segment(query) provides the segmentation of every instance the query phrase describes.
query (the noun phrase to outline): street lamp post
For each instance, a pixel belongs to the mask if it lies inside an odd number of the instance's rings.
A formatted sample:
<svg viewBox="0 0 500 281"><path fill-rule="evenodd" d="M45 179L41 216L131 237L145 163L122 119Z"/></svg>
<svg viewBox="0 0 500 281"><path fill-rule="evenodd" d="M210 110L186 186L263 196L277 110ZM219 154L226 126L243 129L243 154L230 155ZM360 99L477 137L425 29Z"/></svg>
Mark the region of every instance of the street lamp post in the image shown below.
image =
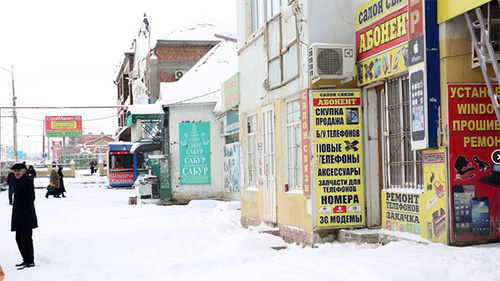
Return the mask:
<svg viewBox="0 0 500 281"><path fill-rule="evenodd" d="M16 108L15 110L16 105L16 101L17 97L15 95L15 91L14 74L13 70L14 66L12 65L10 70L0 66L1 69L3 69L11 74L12 86L12 92L13 96L12 100L13 110L13 145L14 155L16 162L18 161L17 144L17 123Z"/></svg>

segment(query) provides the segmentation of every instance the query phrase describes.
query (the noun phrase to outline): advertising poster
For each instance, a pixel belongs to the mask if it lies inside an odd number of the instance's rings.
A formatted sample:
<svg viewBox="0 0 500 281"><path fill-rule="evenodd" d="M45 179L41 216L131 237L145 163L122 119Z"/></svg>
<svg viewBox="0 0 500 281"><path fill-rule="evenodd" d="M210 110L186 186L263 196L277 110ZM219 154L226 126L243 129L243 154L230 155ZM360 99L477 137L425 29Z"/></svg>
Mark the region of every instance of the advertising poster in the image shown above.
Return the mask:
<svg viewBox="0 0 500 281"><path fill-rule="evenodd" d="M447 209L446 178L447 167L445 150L441 149L437 150L427 150L423 152L424 186L424 193L421 197L420 203L421 223L421 236L433 242L448 244L448 219Z"/></svg>
<svg viewBox="0 0 500 281"><path fill-rule="evenodd" d="M239 73L237 73L234 75L229 79L224 82L222 86L222 98L224 109L224 111L227 111L233 108L239 104Z"/></svg>
<svg viewBox="0 0 500 281"><path fill-rule="evenodd" d="M482 84L463 84L461 85L448 85L449 121L449 134L450 144L449 149L450 193L450 209L453 210L451 228L451 243L466 244L471 241L485 241L500 238L500 126L496 117L486 85ZM496 94L500 94L500 88L496 84L495 89Z"/></svg>
<svg viewBox="0 0 500 281"><path fill-rule="evenodd" d="M180 175L180 184L211 184L210 141L210 122L195 122L193 123L179 123L179 131Z"/></svg>
<svg viewBox="0 0 500 281"><path fill-rule="evenodd" d="M239 157L240 155L240 146L238 142L225 145L224 156L224 188L225 192L236 193L240 193L240 185L239 181L240 177L239 167L240 163Z"/></svg>
<svg viewBox="0 0 500 281"><path fill-rule="evenodd" d="M53 159L55 160L59 159L59 158L62 154L62 149L63 145L62 141L52 141L52 151Z"/></svg>
<svg viewBox="0 0 500 281"><path fill-rule="evenodd" d="M45 116L45 129L47 137L80 137L82 130L82 116Z"/></svg>
<svg viewBox="0 0 500 281"><path fill-rule="evenodd" d="M356 9L356 40L358 76L358 84L361 86L407 71L409 63L408 35L409 31L408 9L406 0L398 1L387 1L373 0L368 2Z"/></svg>
<svg viewBox="0 0 500 281"><path fill-rule="evenodd" d="M365 222L363 177L362 168L362 146L361 105L360 90L347 90L324 91L312 91L313 118L312 122L314 138L314 166L316 199L317 223L318 227L329 227L364 226Z"/></svg>
<svg viewBox="0 0 500 281"><path fill-rule="evenodd" d="M358 82L359 86L365 85L384 78L405 72L408 70L409 60L409 55L408 44L406 43L395 48L380 54L374 56L368 59L358 63Z"/></svg>
<svg viewBox="0 0 500 281"><path fill-rule="evenodd" d="M421 234L420 221L421 221L420 214L420 205L422 194L421 190L416 190L412 193L408 192L404 192L397 190L382 190L382 212L383 216L382 219L385 229L395 231L403 232L420 235Z"/></svg>

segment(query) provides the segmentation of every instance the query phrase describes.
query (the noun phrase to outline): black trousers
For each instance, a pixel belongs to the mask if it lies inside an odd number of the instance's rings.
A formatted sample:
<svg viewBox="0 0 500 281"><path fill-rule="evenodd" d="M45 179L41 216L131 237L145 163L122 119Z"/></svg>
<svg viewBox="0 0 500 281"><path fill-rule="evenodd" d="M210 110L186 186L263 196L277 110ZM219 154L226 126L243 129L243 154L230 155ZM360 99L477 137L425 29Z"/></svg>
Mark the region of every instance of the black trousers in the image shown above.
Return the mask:
<svg viewBox="0 0 500 281"><path fill-rule="evenodd" d="M26 230L16 231L16 241L20 252L24 262L27 263L34 263L34 250L32 237L33 229L28 229L30 230Z"/></svg>

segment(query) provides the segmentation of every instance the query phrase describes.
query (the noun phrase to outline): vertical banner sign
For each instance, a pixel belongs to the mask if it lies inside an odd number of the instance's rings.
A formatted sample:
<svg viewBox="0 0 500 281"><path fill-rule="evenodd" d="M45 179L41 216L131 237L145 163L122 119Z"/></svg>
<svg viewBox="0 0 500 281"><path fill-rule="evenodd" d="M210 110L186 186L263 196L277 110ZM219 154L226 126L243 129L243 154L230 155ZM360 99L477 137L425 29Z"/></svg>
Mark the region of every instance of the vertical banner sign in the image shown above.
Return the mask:
<svg viewBox="0 0 500 281"><path fill-rule="evenodd" d="M237 73L234 75L229 79L223 83L222 92L222 98L224 109L224 111L227 111L236 106L239 104L239 73Z"/></svg>
<svg viewBox="0 0 500 281"><path fill-rule="evenodd" d="M500 238L500 127L486 85L482 84L466 84L462 85L448 85L449 127L450 150L449 154L450 202L452 211L451 236L451 242L467 244L471 241L486 241ZM494 85L495 94L500 95L500 86Z"/></svg>
<svg viewBox="0 0 500 281"><path fill-rule="evenodd" d="M240 156L240 147L239 142L230 143L225 145L224 152L224 172L223 170L224 178L224 191L231 193L240 193L240 170L239 172L240 162L239 158Z"/></svg>
<svg viewBox="0 0 500 281"><path fill-rule="evenodd" d="M259 185L263 185L264 176L263 173L263 145L262 143L258 143L257 145L258 155L258 172L259 180L258 178Z"/></svg>
<svg viewBox="0 0 500 281"><path fill-rule="evenodd" d="M52 141L53 159L56 160L61 156L62 152L62 148L63 146L62 141Z"/></svg>
<svg viewBox="0 0 500 281"><path fill-rule="evenodd" d="M438 113L440 101L439 82L440 73L439 75L438 33L436 0L408 0L409 22L409 59L410 101L411 139L412 150L425 149L433 147L438 147L437 140L437 132L439 121Z"/></svg>
<svg viewBox="0 0 500 281"><path fill-rule="evenodd" d="M361 105L360 90L345 90L331 91L313 91L313 124L315 163L314 163L317 221L318 227L327 227L364 226L365 222L364 215L364 193L362 173L362 146Z"/></svg>
<svg viewBox="0 0 500 281"><path fill-rule="evenodd" d="M421 232L421 236L433 242L448 244L448 218L447 197L446 190L447 180L446 173L447 169L446 162L446 153L444 149L438 149L436 150L427 150L423 152L424 186L424 193L421 197L420 204L420 213L421 219L420 224Z"/></svg>
<svg viewBox="0 0 500 281"><path fill-rule="evenodd" d="M211 184L210 146L210 122L195 122L193 123L179 123L179 130L180 174L180 184Z"/></svg>
<svg viewBox="0 0 500 281"><path fill-rule="evenodd" d="M309 120L308 90L307 88L300 91L301 99L300 117L301 123L301 137L302 165L303 171L302 175L303 179L303 191L304 195L311 195L311 185L310 170L311 166L310 161L310 156L309 149L310 151Z"/></svg>

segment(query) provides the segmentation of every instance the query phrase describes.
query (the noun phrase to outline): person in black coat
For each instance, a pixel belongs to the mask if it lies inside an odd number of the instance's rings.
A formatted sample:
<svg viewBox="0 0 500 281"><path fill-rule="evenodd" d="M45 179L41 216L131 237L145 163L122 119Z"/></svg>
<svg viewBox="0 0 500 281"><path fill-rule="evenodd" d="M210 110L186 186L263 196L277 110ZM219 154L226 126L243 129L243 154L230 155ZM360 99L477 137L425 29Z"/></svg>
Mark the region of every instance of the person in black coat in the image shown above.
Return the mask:
<svg viewBox="0 0 500 281"><path fill-rule="evenodd" d="M15 264L21 269L35 266L34 259L34 253L32 235L33 229L38 227L38 223L34 204L35 198L35 192L33 183L26 174L26 164L18 163L12 166L12 172L15 176L14 185L14 199L12 211L11 230L16 232L16 241L23 260L21 264Z"/></svg>
<svg viewBox="0 0 500 281"><path fill-rule="evenodd" d="M59 191L62 196L63 197L67 197L63 194L66 192L63 180L63 175L62 171L63 167L61 166L59 166L57 174L58 174L60 178L59 179Z"/></svg>
<svg viewBox="0 0 500 281"><path fill-rule="evenodd" d="M36 171L32 165L30 165L27 171L27 174L30 179L34 182L34 180L37 174L36 175Z"/></svg>
<svg viewBox="0 0 500 281"><path fill-rule="evenodd" d="M15 179L16 179L14 174L12 171L8 174L7 179L7 183L9 187L8 191L9 203L11 205L13 205L13 196L15 188Z"/></svg>

